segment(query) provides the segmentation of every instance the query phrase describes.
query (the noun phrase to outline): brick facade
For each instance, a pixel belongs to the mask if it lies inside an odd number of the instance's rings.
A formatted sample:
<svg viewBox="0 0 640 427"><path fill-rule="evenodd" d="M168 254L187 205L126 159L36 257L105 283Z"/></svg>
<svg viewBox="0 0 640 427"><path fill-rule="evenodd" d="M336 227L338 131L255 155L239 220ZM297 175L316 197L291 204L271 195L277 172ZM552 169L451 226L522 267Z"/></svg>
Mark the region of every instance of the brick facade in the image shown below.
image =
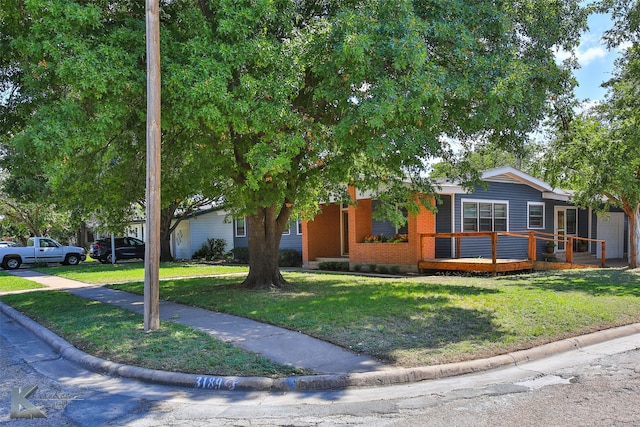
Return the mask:
<svg viewBox="0 0 640 427"><path fill-rule="evenodd" d="M417 264L421 257L419 233L435 233L435 215L425 208L416 216L410 215L408 219L408 243L364 243L365 236L370 235L372 228L372 199L360 199L355 206L350 206L347 211L348 217L348 245L344 246L348 250L349 260L352 267L357 264L363 265L374 264L381 265L398 266L405 270L412 270L417 269ZM322 213L316 216L312 222L303 222L303 260L306 264L320 257L341 257L341 217L344 213L340 205L336 204L323 205ZM424 239L423 255L424 259L431 259L435 257L435 239Z"/></svg>

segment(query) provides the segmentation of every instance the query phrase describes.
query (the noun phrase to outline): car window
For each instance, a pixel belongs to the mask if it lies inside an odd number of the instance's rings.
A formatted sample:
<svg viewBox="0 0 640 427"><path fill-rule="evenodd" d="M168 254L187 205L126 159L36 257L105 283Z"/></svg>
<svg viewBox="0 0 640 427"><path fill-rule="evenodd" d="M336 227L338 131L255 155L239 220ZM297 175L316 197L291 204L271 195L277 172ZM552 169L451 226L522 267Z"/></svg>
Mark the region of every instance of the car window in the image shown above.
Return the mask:
<svg viewBox="0 0 640 427"><path fill-rule="evenodd" d="M57 247L56 243L50 240L45 239L41 239L40 242L40 247Z"/></svg>

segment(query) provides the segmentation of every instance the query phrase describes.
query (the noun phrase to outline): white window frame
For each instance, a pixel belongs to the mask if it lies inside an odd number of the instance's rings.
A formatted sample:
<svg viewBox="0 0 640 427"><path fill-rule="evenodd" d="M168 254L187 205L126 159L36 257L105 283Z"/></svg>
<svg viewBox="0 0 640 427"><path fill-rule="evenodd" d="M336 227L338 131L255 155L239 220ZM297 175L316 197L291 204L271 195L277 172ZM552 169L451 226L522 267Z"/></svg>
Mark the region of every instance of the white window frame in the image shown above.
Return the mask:
<svg viewBox="0 0 640 427"><path fill-rule="evenodd" d="M486 231L480 231L480 204L491 204L492 211L491 214L492 231L495 231L495 205L505 205L506 207L506 228L505 230L498 230L501 231L508 232L509 230L510 205L508 200L473 199L461 199L460 212L460 230L463 232L467 232L464 227L464 210L465 204L475 204L477 209L476 224L476 230L468 232L488 232Z"/></svg>
<svg viewBox="0 0 640 427"><path fill-rule="evenodd" d="M242 217L244 218L235 218L234 221L234 231L235 237L246 237L247 226L246 221L246 217ZM243 233L241 234L238 233L238 221L239 221L242 220L243 224Z"/></svg>
<svg viewBox="0 0 640 427"><path fill-rule="evenodd" d="M296 220L296 234L298 235L302 235L302 220L298 217Z"/></svg>
<svg viewBox="0 0 640 427"><path fill-rule="evenodd" d="M527 228L530 229L545 229L546 224L545 222L546 206L544 202L528 202L527 205ZM542 208L542 225L538 227L535 227L531 226L531 209L529 209L533 206L541 206Z"/></svg>

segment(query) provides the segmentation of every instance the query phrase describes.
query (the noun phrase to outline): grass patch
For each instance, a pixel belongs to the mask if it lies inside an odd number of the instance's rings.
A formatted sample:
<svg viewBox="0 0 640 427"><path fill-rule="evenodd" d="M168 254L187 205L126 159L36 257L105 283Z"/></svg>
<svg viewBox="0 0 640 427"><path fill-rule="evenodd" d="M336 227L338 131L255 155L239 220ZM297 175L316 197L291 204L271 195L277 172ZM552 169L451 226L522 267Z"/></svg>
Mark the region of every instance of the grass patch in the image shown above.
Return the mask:
<svg viewBox="0 0 640 427"><path fill-rule="evenodd" d="M144 262L124 262L113 265L92 262L90 263L83 263L77 266L59 266L39 268L33 268L33 270L48 274L54 275L87 283L98 284L137 281L144 280ZM161 263L159 270L160 279L183 277L208 276L208 275L244 273L248 273L248 266L215 265L195 263L176 263Z"/></svg>
<svg viewBox="0 0 640 427"><path fill-rule="evenodd" d="M2 300L66 339L79 349L96 356L116 362L153 369L207 375L236 376L258 376L279 377L303 373L298 369L273 363L261 356L240 350L205 333L170 322L162 322L160 330L147 333L143 330L143 316L112 306L89 300L60 291L42 291L2 296Z"/></svg>
<svg viewBox="0 0 640 427"><path fill-rule="evenodd" d="M160 298L245 317L300 331L368 355L402 366L419 366L472 359L528 348L545 343L598 330L640 321L640 283L638 274L625 268L550 272L494 278L480 277L427 277L412 279L388 279L312 273L283 273L292 286L283 291L249 291L239 288L237 277L195 278L163 281L160 285ZM131 292L142 293L144 283L129 283L112 287Z"/></svg>
<svg viewBox="0 0 640 427"><path fill-rule="evenodd" d="M9 292L42 288L45 287L33 281L11 275L7 273L0 271L0 292Z"/></svg>

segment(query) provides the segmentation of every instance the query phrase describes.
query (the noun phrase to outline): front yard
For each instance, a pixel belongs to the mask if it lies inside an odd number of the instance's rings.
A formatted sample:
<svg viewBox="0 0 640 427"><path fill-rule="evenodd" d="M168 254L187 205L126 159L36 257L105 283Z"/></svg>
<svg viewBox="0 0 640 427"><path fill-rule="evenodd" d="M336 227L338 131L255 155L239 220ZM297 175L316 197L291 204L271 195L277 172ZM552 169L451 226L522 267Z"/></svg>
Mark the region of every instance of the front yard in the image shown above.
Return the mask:
<svg viewBox="0 0 640 427"><path fill-rule="evenodd" d="M190 267L183 266L178 278L167 278L160 283L160 298L246 317L300 331L398 366L423 366L484 357L531 347L564 338L640 321L640 272L626 269L606 269L572 270L496 277L425 276L410 278L385 278L311 272L285 272L284 277L291 283L287 289L276 291L248 291L238 287L243 277L244 270L215 272L215 267L207 266L207 277L190 277ZM81 269L47 269L48 273L73 271L75 280L103 283L109 278L114 288L142 294L143 284L140 280L127 283L108 266L95 266L103 273ZM53 318L54 308L46 309L38 300L40 291L21 295L2 296L2 301L41 319ZM77 324L76 329L87 330L88 324ZM125 352L137 352L135 345ZM185 351L184 360L188 359L190 349ZM233 372L216 372L229 376ZM180 370L179 362L172 370ZM178 267L167 265L169 271ZM142 358L137 364L146 365ZM179 354L172 359L181 360Z"/></svg>

